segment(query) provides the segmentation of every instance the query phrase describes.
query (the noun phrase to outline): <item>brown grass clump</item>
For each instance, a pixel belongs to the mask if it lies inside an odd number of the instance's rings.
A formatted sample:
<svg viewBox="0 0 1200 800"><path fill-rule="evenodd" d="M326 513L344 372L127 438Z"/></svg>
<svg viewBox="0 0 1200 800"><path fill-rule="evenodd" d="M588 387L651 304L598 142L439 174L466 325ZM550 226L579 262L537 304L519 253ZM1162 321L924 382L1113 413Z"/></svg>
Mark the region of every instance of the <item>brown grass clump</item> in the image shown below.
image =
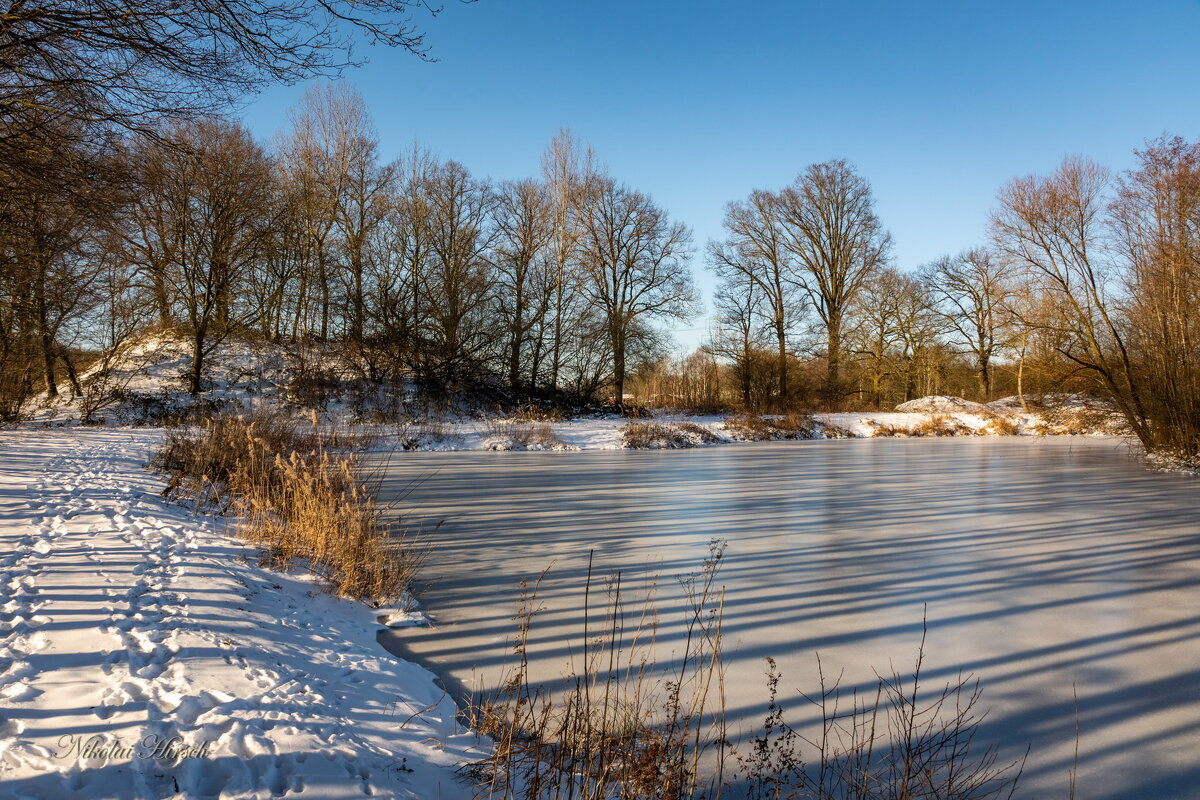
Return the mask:
<svg viewBox="0 0 1200 800"><path fill-rule="evenodd" d="M725 429L733 438L744 441L810 439L815 438L817 427L812 415L792 413L783 416L769 417L747 413L731 416L725 423Z"/></svg>
<svg viewBox="0 0 1200 800"><path fill-rule="evenodd" d="M167 496L190 499L197 505L239 517L235 531L246 540L262 548L262 562L283 569L299 563L323 579L332 593L359 600L381 602L401 597L421 561L422 550L404 542L403 531L386 519L363 475L359 460L348 448L352 441L335 433L299 429L280 418L262 415L250 419L224 415L197 429L172 431L151 465L168 473Z"/></svg>
<svg viewBox="0 0 1200 800"><path fill-rule="evenodd" d="M973 429L953 417L939 414L931 414L928 418L922 421L909 430L909 435L915 437L969 436L974 434Z"/></svg>
<svg viewBox="0 0 1200 800"><path fill-rule="evenodd" d="M910 429L886 423L882 423L870 418L867 422L873 429L873 436L890 438L901 437L906 437L910 435Z"/></svg>
<svg viewBox="0 0 1200 800"><path fill-rule="evenodd" d="M1092 408L1069 408L1060 406L1039 409L1040 422L1034 425L1034 430L1041 435L1121 435L1126 433L1126 427L1120 416L1107 410Z"/></svg>
<svg viewBox="0 0 1200 800"><path fill-rule="evenodd" d="M621 432L623 447L630 449L672 449L693 447L720 442L722 438L710 429L700 424L685 421L681 422L632 422L625 425Z"/></svg>
<svg viewBox="0 0 1200 800"><path fill-rule="evenodd" d="M488 432L483 448L493 450L566 450L572 448L559 438L550 424L543 422L492 420L488 421Z"/></svg>
<svg viewBox="0 0 1200 800"><path fill-rule="evenodd" d="M983 415L986 421L984 425L976 431L976 435L1009 436L1018 436L1021 432L1021 425L1019 421L1012 417L992 413Z"/></svg>

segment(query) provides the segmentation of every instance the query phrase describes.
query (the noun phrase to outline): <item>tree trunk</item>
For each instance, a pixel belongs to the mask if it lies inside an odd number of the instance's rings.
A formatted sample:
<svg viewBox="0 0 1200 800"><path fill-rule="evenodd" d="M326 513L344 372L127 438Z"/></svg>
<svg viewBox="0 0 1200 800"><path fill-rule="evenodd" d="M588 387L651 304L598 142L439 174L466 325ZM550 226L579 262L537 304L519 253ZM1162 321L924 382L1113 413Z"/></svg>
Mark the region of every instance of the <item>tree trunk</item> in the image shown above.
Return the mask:
<svg viewBox="0 0 1200 800"><path fill-rule="evenodd" d="M786 407L789 399L788 372L786 338L786 331L782 314L777 314L775 321L778 351L777 356L778 385L780 402Z"/></svg>
<svg viewBox="0 0 1200 800"><path fill-rule="evenodd" d="M991 381L989 360L985 357L981 357L977 373L977 377L980 394L980 402L986 403L990 399L991 387Z"/></svg>
<svg viewBox="0 0 1200 800"><path fill-rule="evenodd" d="M192 357L192 363L189 378L189 391L191 395L196 396L200 395L204 353L204 344L206 336L206 326L201 325L196 328L193 338Z"/></svg>
<svg viewBox="0 0 1200 800"><path fill-rule="evenodd" d="M612 338L614 370L615 401L619 407L624 408L625 358L625 347L624 336L620 333L614 331Z"/></svg>
<svg viewBox="0 0 1200 800"><path fill-rule="evenodd" d="M841 321L840 314L830 314L827 331L827 390L830 402L839 403L841 398L840 377L841 333Z"/></svg>

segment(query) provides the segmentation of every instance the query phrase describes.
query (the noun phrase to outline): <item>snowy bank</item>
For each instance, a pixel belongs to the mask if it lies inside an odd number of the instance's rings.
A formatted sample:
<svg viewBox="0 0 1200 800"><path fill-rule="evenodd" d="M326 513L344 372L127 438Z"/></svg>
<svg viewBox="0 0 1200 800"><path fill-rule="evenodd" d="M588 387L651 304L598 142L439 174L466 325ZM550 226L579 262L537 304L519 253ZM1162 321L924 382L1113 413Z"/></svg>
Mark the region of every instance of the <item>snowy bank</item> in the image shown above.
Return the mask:
<svg viewBox="0 0 1200 800"><path fill-rule="evenodd" d="M426 670L393 658L376 643L379 611L325 595L305 576L271 572L254 565L254 554L221 531L219 520L201 518L161 498L162 482L143 469L157 432L71 429L5 432L0 440L0 636L0 797L182 798L265 797L300 791L311 797L457 798L472 794L456 777L455 766L479 756L476 737L456 728L454 705Z"/></svg>

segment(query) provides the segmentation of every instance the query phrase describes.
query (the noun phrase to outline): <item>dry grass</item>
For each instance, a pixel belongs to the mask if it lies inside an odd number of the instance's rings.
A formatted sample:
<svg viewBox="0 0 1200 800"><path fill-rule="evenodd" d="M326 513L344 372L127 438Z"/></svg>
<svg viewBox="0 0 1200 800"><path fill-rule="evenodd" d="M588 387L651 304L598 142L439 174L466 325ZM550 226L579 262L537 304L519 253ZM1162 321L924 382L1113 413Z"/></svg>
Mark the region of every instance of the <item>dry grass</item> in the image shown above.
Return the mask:
<svg viewBox="0 0 1200 800"><path fill-rule="evenodd" d="M915 437L933 437L966 436L974 435L974 430L959 420L951 416L939 414L933 414L918 423L909 430L908 435Z"/></svg>
<svg viewBox="0 0 1200 800"><path fill-rule="evenodd" d="M924 685L925 638L923 634L913 671L903 674L895 670L879 674L873 695L844 691L836 680L829 681L817 657L817 690L800 695L815 709L819 722L815 735L803 736L786 724L776 700L780 676L772 659L767 659L770 704L763 724L748 753L734 753L749 798L756 800L991 800L1013 797L1026 760L1000 761L996 747L978 744L976 734L987 713L979 708L981 690L978 681L966 674L930 692Z"/></svg>
<svg viewBox="0 0 1200 800"><path fill-rule="evenodd" d="M630 422L621 429L622 446L629 449L668 449L687 448L716 443L722 441L720 436L707 427L693 422L683 421L679 422Z"/></svg>
<svg viewBox="0 0 1200 800"><path fill-rule="evenodd" d="M750 441L811 439L816 437L817 424L811 415L792 413L782 416L764 416L747 413L731 416L725 423L725 429L735 440Z"/></svg>
<svg viewBox="0 0 1200 800"><path fill-rule="evenodd" d="M405 540L402 529L387 520L351 446L362 441L315 427L302 429L280 418L262 415L252 418L221 416L196 429L172 431L151 464L169 474L166 494L237 517L236 530L241 537L263 549L262 561L278 569L300 564L324 580L329 591L340 596L380 603L401 597L419 565L424 551Z"/></svg>
<svg viewBox="0 0 1200 800"><path fill-rule="evenodd" d="M495 450L566 450L572 448L559 438L550 424L545 422L534 422L522 420L493 420L487 422L487 432L483 444L484 449Z"/></svg>
<svg viewBox="0 0 1200 800"><path fill-rule="evenodd" d="M1034 426L1034 431L1041 435L1124 435L1129 431L1120 416L1112 412L1101 409L1089 408L1068 408L1059 406L1039 409L1040 422Z"/></svg>
<svg viewBox="0 0 1200 800"><path fill-rule="evenodd" d="M992 413L983 415L986 421L984 425L976 431L976 435L1009 436L1016 436L1021 434L1021 424L1016 418Z"/></svg>
<svg viewBox="0 0 1200 800"><path fill-rule="evenodd" d="M531 587L522 581L517 636L513 644L514 664L496 695L474 699L465 715L473 729L492 737L495 746L487 758L464 769L477 785L477 797L536 800L679 800L716 796L722 773L706 777L700 764L711 750L723 764L725 731L721 695L721 635L723 593L715 580L725 543L714 539L701 571L685 580L684 652L670 665L657 665L652 654L657 620L650 591L637 612L627 613L619 573L610 578L603 622L592 626L585 601L581 635L570 651L579 653L557 693L531 683L527 657L536 616L540 608L537 594L541 578ZM586 597L590 597L594 585L589 567Z"/></svg>
<svg viewBox="0 0 1200 800"><path fill-rule="evenodd" d="M873 692L846 690L826 676L818 656L814 690L798 694L815 709L816 724L802 733L789 726L778 698L781 677L773 659L767 658L769 703L762 725L735 746L726 734L722 663L724 598L717 579L725 543L715 539L701 571L685 581L682 658L669 665L657 664L652 654L657 621L651 589L638 612L626 613L619 574L610 579L603 624L590 626L586 599L580 639L565 644L578 655L557 693L531 683L528 665L539 604L538 591L545 573L531 586L522 581L511 670L496 693L470 701L465 716L470 727L491 737L495 745L488 758L464 768L483 800L718 800L731 789L750 800L995 800L1014 795L1025 760L1001 761L995 747L978 742L977 733L984 718L978 681L966 674L938 687L924 685L925 635L911 671L880 673ZM589 566L586 598L593 584Z"/></svg>

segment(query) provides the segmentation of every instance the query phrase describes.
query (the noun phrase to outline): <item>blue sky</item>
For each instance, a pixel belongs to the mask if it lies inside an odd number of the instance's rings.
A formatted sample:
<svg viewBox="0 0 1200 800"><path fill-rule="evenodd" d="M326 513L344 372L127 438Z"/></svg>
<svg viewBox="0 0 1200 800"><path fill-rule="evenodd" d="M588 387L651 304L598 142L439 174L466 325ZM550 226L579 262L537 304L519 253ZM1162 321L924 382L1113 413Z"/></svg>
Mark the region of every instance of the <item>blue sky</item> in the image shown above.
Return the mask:
<svg viewBox="0 0 1200 800"><path fill-rule="evenodd" d="M438 62L426 64L402 52L376 48L361 50L370 63L344 74L364 95L379 128L383 153L390 158L415 140L481 174L504 180L537 173L539 155L557 129L565 126L590 144L615 176L649 193L696 233L696 277L707 298L712 282L704 272L700 250L707 239L719 237L723 205L756 189L782 186L807 164L835 157L849 158L874 185L880 217L895 236L895 263L904 270L982 241L997 188L1013 176L1051 170L1065 154L1081 153L1118 169L1132 164L1131 150L1162 132L1200 137L1200 0L1144 0L1140 2L883 2L608 0L482 0L470 6L449 0L436 19L418 13ZM286 111L304 89L284 86L250 100L243 113L252 130L264 139L286 126ZM698 332L680 331L685 343L698 342Z"/></svg>

